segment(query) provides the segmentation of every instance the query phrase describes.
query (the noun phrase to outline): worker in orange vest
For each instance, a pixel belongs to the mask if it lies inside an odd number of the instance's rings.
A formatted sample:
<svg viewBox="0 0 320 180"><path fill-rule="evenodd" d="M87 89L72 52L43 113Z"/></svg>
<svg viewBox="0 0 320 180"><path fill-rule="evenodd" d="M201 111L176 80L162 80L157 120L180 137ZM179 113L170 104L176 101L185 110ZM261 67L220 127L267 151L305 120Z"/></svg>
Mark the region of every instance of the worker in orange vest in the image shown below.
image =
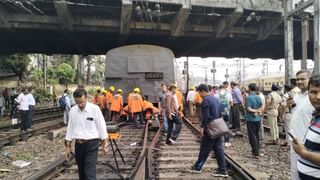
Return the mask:
<svg viewBox="0 0 320 180"><path fill-rule="evenodd" d="M117 92L117 94L113 96L113 97L110 109L111 113L111 118L113 122L115 122L119 119L121 112L123 109L123 102L122 91L123 93L122 89L118 89Z"/></svg>
<svg viewBox="0 0 320 180"><path fill-rule="evenodd" d="M153 115L154 116L158 116L159 112L159 109L153 106L153 104L151 102L150 103L146 97L143 102L143 108L144 116L146 120L152 120Z"/></svg>
<svg viewBox="0 0 320 180"><path fill-rule="evenodd" d="M135 88L131 94L131 95L128 96L128 104L130 115L130 116L135 122L137 127L140 128L141 128L141 124L145 123L144 122L143 117L143 100L140 94L140 90L139 88ZM140 124L137 118L137 116L139 116Z"/></svg>
<svg viewBox="0 0 320 180"><path fill-rule="evenodd" d="M104 102L103 104L104 98L102 94L101 95L101 91L99 88L96 92L96 94L95 94L92 102L94 102L92 103L98 105L101 110L101 112L104 108Z"/></svg>
<svg viewBox="0 0 320 180"><path fill-rule="evenodd" d="M113 98L113 92L115 91L115 87L114 86L110 86L106 94L106 102L105 100L106 104L106 112L107 120L110 121L111 119L111 113L110 109Z"/></svg>
<svg viewBox="0 0 320 180"><path fill-rule="evenodd" d="M178 101L179 109L178 107L179 112L179 116L181 119L184 115L183 114L183 106L184 98L182 93L178 87L176 93L176 94Z"/></svg>
<svg viewBox="0 0 320 180"><path fill-rule="evenodd" d="M201 109L202 99L198 91L197 91L195 95L194 102L194 103L196 106L196 116L198 116L200 122L201 120Z"/></svg>

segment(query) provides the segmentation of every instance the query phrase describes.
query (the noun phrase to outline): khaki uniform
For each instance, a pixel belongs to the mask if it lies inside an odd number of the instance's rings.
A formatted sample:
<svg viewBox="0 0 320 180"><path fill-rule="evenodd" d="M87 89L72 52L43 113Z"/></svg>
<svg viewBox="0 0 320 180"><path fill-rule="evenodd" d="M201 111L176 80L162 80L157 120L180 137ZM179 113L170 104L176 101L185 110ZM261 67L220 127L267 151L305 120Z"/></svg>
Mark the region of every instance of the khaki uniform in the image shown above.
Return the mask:
<svg viewBox="0 0 320 180"><path fill-rule="evenodd" d="M278 110L279 104L281 103L281 99L280 95L276 92L274 92L274 91L270 93L267 100L267 110L268 122L270 127L271 133L271 140L275 140L279 139L279 129L277 124Z"/></svg>

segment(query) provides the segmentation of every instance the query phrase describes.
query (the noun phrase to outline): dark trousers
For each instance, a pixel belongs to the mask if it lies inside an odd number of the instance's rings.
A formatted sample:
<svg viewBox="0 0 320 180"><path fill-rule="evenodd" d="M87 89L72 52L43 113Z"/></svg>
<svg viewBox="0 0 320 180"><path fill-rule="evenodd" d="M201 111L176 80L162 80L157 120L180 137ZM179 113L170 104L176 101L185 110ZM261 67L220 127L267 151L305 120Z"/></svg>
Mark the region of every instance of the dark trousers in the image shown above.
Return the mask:
<svg viewBox="0 0 320 180"><path fill-rule="evenodd" d="M120 117L120 112L112 111L111 112L111 120L114 121L118 121Z"/></svg>
<svg viewBox="0 0 320 180"><path fill-rule="evenodd" d="M78 168L79 179L82 180L96 180L96 167L97 157L99 145L99 140L92 140L90 141L82 144L76 143L75 146L75 158Z"/></svg>
<svg viewBox="0 0 320 180"><path fill-rule="evenodd" d="M4 96L5 102L5 108L9 109L10 105L10 97L6 96L5 98Z"/></svg>
<svg viewBox="0 0 320 180"><path fill-rule="evenodd" d="M20 122L21 131L26 131L28 127L28 111L20 110L20 118L21 124Z"/></svg>
<svg viewBox="0 0 320 180"><path fill-rule="evenodd" d="M27 123L27 128L31 128L32 126L33 114L34 106L29 106L28 116Z"/></svg>
<svg viewBox="0 0 320 180"><path fill-rule="evenodd" d="M177 115L174 116L173 115L171 120L167 115L168 123L167 140L168 141L171 137L171 136L175 139L177 139L180 133L181 129L182 126L181 121ZM173 126L175 123L175 129L173 132Z"/></svg>
<svg viewBox="0 0 320 180"><path fill-rule="evenodd" d="M252 149L252 153L254 156L258 156L259 154L260 144L259 135L259 131L261 124L261 122L260 121L254 122L248 122L247 120L247 125L248 135L249 141Z"/></svg>
<svg viewBox="0 0 320 180"><path fill-rule="evenodd" d="M227 126L229 127L229 123L230 123L229 119L230 119L228 114L224 114L226 115L223 115L223 118ZM229 133L226 133L224 136L224 141L225 143L229 143L230 137Z"/></svg>
<svg viewBox="0 0 320 180"><path fill-rule="evenodd" d="M241 104L234 104L231 109L232 117L232 128L237 129L235 130L240 131L240 112Z"/></svg>
<svg viewBox="0 0 320 180"><path fill-rule="evenodd" d="M224 155L224 150L222 137L214 138L215 139L210 138L205 135L204 135L201 140L200 150L199 154L198 159L195 164L195 168L198 170L201 170L207 159L211 151L213 150L215 154L218 164L218 170L222 172L226 172L227 170L226 165L226 161Z"/></svg>

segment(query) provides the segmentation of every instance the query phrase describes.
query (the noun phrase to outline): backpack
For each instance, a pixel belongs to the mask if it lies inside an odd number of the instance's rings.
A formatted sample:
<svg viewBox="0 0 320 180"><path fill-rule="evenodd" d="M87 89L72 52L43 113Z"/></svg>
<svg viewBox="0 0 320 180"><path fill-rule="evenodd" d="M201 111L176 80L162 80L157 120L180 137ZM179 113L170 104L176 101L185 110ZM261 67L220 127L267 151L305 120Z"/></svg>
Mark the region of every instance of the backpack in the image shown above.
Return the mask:
<svg viewBox="0 0 320 180"><path fill-rule="evenodd" d="M68 95L65 95L60 98L59 99L59 105L60 107L63 111L66 110L66 104L67 106L66 97Z"/></svg>
<svg viewBox="0 0 320 180"><path fill-rule="evenodd" d="M227 91L224 92L226 93L222 94L219 92L219 100L220 108L222 115L227 115L228 113L228 102L227 95Z"/></svg>

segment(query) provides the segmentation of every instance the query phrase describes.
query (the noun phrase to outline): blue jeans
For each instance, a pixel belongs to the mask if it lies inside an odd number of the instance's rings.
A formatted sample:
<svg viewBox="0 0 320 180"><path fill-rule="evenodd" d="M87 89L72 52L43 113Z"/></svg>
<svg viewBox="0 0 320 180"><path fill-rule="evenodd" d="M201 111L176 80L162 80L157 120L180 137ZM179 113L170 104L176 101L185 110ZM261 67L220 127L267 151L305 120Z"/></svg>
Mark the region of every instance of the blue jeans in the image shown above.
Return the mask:
<svg viewBox="0 0 320 180"><path fill-rule="evenodd" d="M171 136L175 139L177 139L180 133L182 124L181 125L181 121L177 115L173 116L172 115L172 119L169 119L169 117L167 117L168 121L168 125L167 138L167 142L171 137ZM173 129L174 127L175 124L175 129Z"/></svg>
<svg viewBox="0 0 320 180"><path fill-rule="evenodd" d="M163 120L163 124L164 132L167 132L168 130L168 120L166 114L166 109L162 109L162 113L161 111L162 115L161 113Z"/></svg>
<svg viewBox="0 0 320 180"><path fill-rule="evenodd" d="M213 139L210 138L205 135L204 135L201 140L200 150L198 158L194 166L197 170L201 170L207 159L212 149L214 152L217 160L218 166L218 170L222 172L226 172L227 170L226 165L226 161L224 155L224 150L222 137L220 137Z"/></svg>

